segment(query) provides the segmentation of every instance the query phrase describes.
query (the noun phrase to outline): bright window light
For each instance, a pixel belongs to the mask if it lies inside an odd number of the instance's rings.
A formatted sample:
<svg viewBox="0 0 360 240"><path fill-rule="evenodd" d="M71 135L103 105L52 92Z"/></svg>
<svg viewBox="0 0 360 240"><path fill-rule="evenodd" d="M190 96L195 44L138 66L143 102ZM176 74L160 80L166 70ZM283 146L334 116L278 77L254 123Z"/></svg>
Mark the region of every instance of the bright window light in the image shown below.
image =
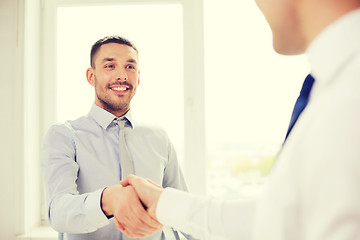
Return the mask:
<svg viewBox="0 0 360 240"><path fill-rule="evenodd" d="M293 106L300 90L303 79L309 71L309 67L304 56L289 57L281 56L275 53L272 47L272 35L269 27L254 1L245 1L225 0L220 3L214 0L205 0L205 76L206 132L208 165L207 190L208 194L219 196L234 197L255 195L260 191L266 175L270 170L275 156L279 150L286 132Z"/></svg>

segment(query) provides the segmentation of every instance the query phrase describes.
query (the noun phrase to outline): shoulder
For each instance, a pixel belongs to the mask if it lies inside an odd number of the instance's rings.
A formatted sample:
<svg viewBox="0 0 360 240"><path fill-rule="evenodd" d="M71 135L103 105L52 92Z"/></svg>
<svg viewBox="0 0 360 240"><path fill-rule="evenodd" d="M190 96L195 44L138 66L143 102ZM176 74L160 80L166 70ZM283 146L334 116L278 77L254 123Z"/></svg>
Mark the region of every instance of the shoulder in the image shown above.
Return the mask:
<svg viewBox="0 0 360 240"><path fill-rule="evenodd" d="M152 124L141 122L135 122L134 125L133 132L148 136L165 139L167 140L169 138L167 133L164 128L156 124Z"/></svg>
<svg viewBox="0 0 360 240"><path fill-rule="evenodd" d="M43 140L43 145L45 146L52 145L50 146L61 144L59 143L64 143L69 142L67 143L72 143L73 139L72 129L70 124L66 123L57 123L50 126L50 127L46 133Z"/></svg>
<svg viewBox="0 0 360 240"><path fill-rule="evenodd" d="M139 121L134 121L133 124L134 130L149 132L157 133L161 133L166 134L166 130L165 132L164 128L157 124L152 123L148 123Z"/></svg>
<svg viewBox="0 0 360 240"><path fill-rule="evenodd" d="M66 123L56 123L50 126L47 132L47 135L65 135L71 132L72 127L71 126L68 122L64 122Z"/></svg>
<svg viewBox="0 0 360 240"><path fill-rule="evenodd" d="M61 138L68 137L72 138L74 132L89 124L89 120L88 117L84 116L79 118L75 120L71 120L61 123L56 123L50 126L45 136L45 138L56 138L60 137Z"/></svg>
<svg viewBox="0 0 360 240"><path fill-rule="evenodd" d="M74 131L79 130L86 128L87 128L95 122L91 117L87 115L88 116L83 116L77 119L73 120L69 120L64 123L65 126L70 129Z"/></svg>

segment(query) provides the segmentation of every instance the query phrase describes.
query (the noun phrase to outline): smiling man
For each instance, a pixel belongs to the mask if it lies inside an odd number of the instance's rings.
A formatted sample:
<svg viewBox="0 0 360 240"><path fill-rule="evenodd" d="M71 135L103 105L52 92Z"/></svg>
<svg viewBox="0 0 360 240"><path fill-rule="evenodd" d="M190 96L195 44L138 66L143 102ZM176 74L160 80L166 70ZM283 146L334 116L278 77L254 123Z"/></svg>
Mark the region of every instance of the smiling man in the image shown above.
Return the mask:
<svg viewBox="0 0 360 240"><path fill-rule="evenodd" d="M124 44L112 43L108 43L100 46L95 45L92 50L91 55L91 67L87 71L87 78L89 83L94 86L96 95L95 98L95 104L100 107L112 113L116 116L123 116L130 108L130 101L134 96L140 80L140 72L138 66L138 54L136 48Z"/></svg>
<svg viewBox="0 0 360 240"><path fill-rule="evenodd" d="M86 70L87 81L95 88L95 101L88 115L66 123L53 125L49 130L44 140L42 155L42 164L45 186L47 194L48 212L50 224L56 231L67 234L68 240L96 240L101 239L112 240L127 239L135 233L137 237L151 236L145 239L153 240L166 239L162 229L162 225L148 215L132 186L123 187L119 184L120 180L132 173L152 180L163 187L172 187L183 190L187 189L183 176L179 166L174 148L165 132L160 128L143 124L135 121L131 116L130 105L140 81L140 73L138 59L138 49L129 41L119 36L111 36L99 40L91 48L91 67Z"/></svg>

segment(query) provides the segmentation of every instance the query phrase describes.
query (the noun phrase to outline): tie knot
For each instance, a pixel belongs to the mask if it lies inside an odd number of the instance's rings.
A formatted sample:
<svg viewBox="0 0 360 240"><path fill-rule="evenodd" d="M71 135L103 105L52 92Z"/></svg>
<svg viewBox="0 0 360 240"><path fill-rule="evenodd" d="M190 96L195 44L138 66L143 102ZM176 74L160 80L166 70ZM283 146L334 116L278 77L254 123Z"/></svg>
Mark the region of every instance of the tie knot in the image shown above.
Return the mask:
<svg viewBox="0 0 360 240"><path fill-rule="evenodd" d="M128 120L124 117L120 117L122 118L116 118L112 121L117 124L118 124L119 128L122 129L124 128Z"/></svg>
<svg viewBox="0 0 360 240"><path fill-rule="evenodd" d="M300 95L304 97L309 98L310 93L314 82L314 79L311 74L310 75L309 73L304 81L300 94Z"/></svg>

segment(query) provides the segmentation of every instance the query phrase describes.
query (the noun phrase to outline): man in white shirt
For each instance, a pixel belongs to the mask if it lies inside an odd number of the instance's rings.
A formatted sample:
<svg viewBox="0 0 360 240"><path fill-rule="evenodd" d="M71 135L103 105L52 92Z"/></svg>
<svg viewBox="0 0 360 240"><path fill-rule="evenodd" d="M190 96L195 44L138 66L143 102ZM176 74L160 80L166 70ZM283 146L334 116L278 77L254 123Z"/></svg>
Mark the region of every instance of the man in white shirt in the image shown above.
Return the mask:
<svg viewBox="0 0 360 240"><path fill-rule="evenodd" d="M236 201L225 201L197 196L169 188L163 189L143 179L131 175L121 184L134 186L141 200L147 207L150 215L164 225L170 225L201 239L207 239L304 240L347 240L360 239L360 102L360 0L257 0L257 4L263 12L273 32L273 47L278 53L288 55L306 53L311 66L311 74L315 80L312 86L307 105L292 129L277 159L264 191L258 202Z"/></svg>

